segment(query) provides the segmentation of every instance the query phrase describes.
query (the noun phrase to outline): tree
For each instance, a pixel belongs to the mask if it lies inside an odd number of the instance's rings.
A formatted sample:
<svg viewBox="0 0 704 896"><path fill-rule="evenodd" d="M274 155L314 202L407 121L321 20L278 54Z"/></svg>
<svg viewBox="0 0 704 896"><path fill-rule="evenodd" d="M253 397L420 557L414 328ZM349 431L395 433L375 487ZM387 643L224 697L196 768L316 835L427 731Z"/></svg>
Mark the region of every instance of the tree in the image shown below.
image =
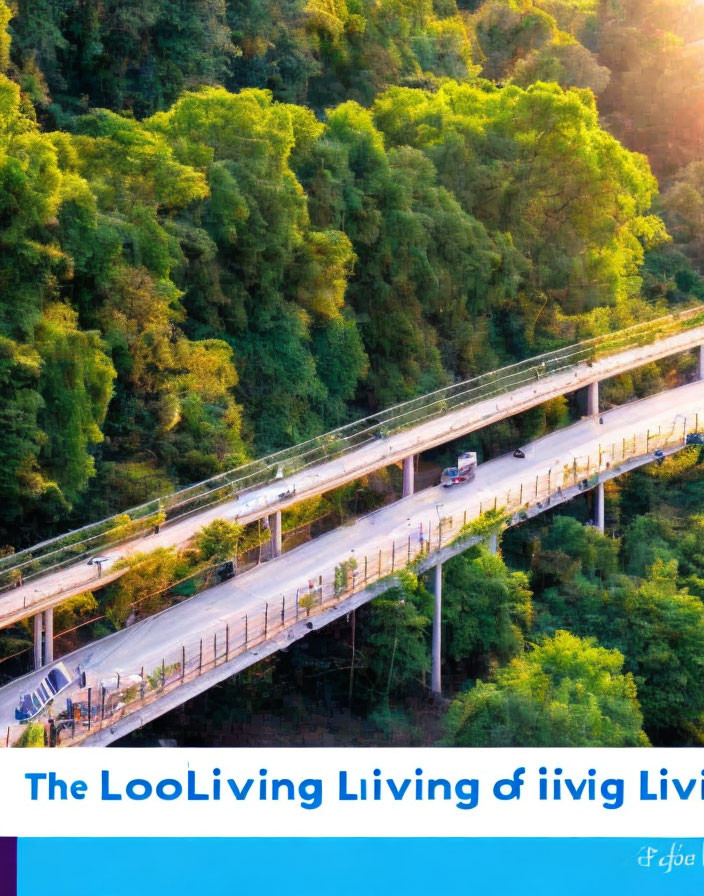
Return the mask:
<svg viewBox="0 0 704 896"><path fill-rule="evenodd" d="M611 81L601 97L601 110L611 131L629 148L647 155L653 168L660 177L669 178L681 167L701 157L704 146L704 127L700 116L692 113L704 100L703 60L698 41L704 34L704 12L701 5L690 0L662 0L656 4L646 0L601 3L595 38L600 63L611 71Z"/></svg>
<svg viewBox="0 0 704 896"><path fill-rule="evenodd" d="M56 607L54 613L54 628L57 633L71 629L91 618L98 610L98 603L92 592L85 592L69 599Z"/></svg>
<svg viewBox="0 0 704 896"><path fill-rule="evenodd" d="M518 60L513 68L512 81L521 86L526 87L530 84L540 81L557 83L564 88L576 87L589 89L597 96L607 88L611 76L608 68L599 64L595 55L575 40L568 38L562 38Z"/></svg>
<svg viewBox="0 0 704 896"><path fill-rule="evenodd" d="M194 538L195 545L204 559L213 562L221 562L225 560L230 560L236 557L238 546L244 530L241 525L223 520L215 520L198 531Z"/></svg>
<svg viewBox="0 0 704 896"><path fill-rule="evenodd" d="M638 589L629 589L625 596L620 632L611 634L609 641L622 641L627 659L627 668L631 670L637 683L647 731L660 743L672 743L673 738L687 737L704 712L704 607L700 599L677 587L677 566L675 560L667 563L657 559L645 580Z"/></svg>
<svg viewBox="0 0 704 896"><path fill-rule="evenodd" d="M169 105L185 88L222 81L237 51L231 42L227 24L225 0L72 0L17 0L17 11L12 27L14 42L13 55L19 68L25 67L28 59L34 59L46 77L47 86L56 103L55 110L59 115L62 106L72 111L85 106L86 99L93 106L132 111L135 115L142 116Z"/></svg>
<svg viewBox="0 0 704 896"><path fill-rule="evenodd" d="M627 527L624 538L624 552L625 568L628 573L641 577L646 577L650 568L658 561L668 563L675 559L675 552L671 540L674 533L666 521L655 516L638 516Z"/></svg>
<svg viewBox="0 0 704 896"><path fill-rule="evenodd" d="M268 92L248 89L237 95L212 89L184 95L169 112L151 118L149 128L174 143L182 163L196 166L207 174L211 195L201 214L209 239L188 246L192 262L186 275L184 303L202 335L222 333L234 350L240 374L238 394L257 424L257 445L264 450L278 448L320 432L325 427L323 413L332 412L337 423L345 401L351 399L366 362L355 323L345 310L345 289L354 258L349 238L336 227L311 227L304 193L291 168L291 154L314 141L323 128L309 111L274 103ZM342 356L335 351L340 344L347 352Z"/></svg>
<svg viewBox="0 0 704 896"><path fill-rule="evenodd" d="M534 555L534 580L542 585L557 583L564 584L580 574L592 581L597 580L604 581L617 572L620 546L619 540L608 537L592 526L585 526L572 517L558 515L542 530L540 540Z"/></svg>
<svg viewBox="0 0 704 896"><path fill-rule="evenodd" d="M564 631L558 631L524 656L514 659L505 667L498 670L492 683L479 682L452 702L446 719L448 743L457 746L485 747L490 746L556 747L561 746L645 746L649 742L641 728L642 717L638 704L634 680L630 673L622 674L623 656L617 651L599 647L594 639L583 640Z"/></svg>
<svg viewBox="0 0 704 896"><path fill-rule="evenodd" d="M704 272L704 161L697 160L692 162L677 173L674 181L662 197L663 211L671 233L677 245L691 261L700 273Z"/></svg>
<svg viewBox="0 0 704 896"><path fill-rule="evenodd" d="M320 62L320 71L312 77L308 92L308 102L319 109L348 99L368 105L376 93L389 85L409 81L434 82L439 77L473 78L478 69L473 63L470 32L464 20L460 17L454 0L445 0L443 4L422 0L360 0L354 3L343 0L306 0L306 24L314 54Z"/></svg>
<svg viewBox="0 0 704 896"><path fill-rule="evenodd" d="M0 311L0 376L8 385L1 439L5 450L0 495L15 499L0 512L8 520L26 519L33 511L50 518L69 509L94 473L93 448L102 441L101 428L112 392L114 371L98 333L81 331L75 311L57 300L58 284L71 276L71 262L56 240L56 215L63 202L86 188L79 178L66 176L54 141L40 133L32 118L25 114L18 88L0 74L0 239L0 278L4 288Z"/></svg>
<svg viewBox="0 0 704 896"><path fill-rule="evenodd" d="M539 83L524 90L512 85L503 89L445 82L436 93L395 87L376 98L373 120L390 146L411 145L423 151L434 162L441 185L453 193L465 212L476 217L503 250L501 273L505 279L493 317L497 334L514 354L526 355L554 344L555 332L592 332L625 313L637 295L645 247L656 245L665 238L663 222L648 213L657 185L643 158L627 152L599 126L594 98L589 92ZM604 305L616 308L614 315L589 313ZM510 246L498 237L510 232Z"/></svg>
<svg viewBox="0 0 704 896"><path fill-rule="evenodd" d="M129 569L113 584L107 587L103 600L108 621L116 628L122 628L133 611L146 615L154 614L168 605L168 588L194 571L188 556L179 553L173 548L159 548L149 553L137 554L129 560Z"/></svg>
<svg viewBox="0 0 704 896"><path fill-rule="evenodd" d="M528 587L528 578L524 573L510 572L501 557L489 554L487 550L474 548L445 563L443 593L444 653L454 662L477 660L486 667L490 658L499 662L508 660L522 650L524 636L530 630L532 621L531 593Z"/></svg>
<svg viewBox="0 0 704 896"><path fill-rule="evenodd" d="M351 240L356 257L355 271L350 280L346 300L360 322L358 327L371 363L364 389L374 403L383 407L447 383L449 371L467 376L483 362L487 353L483 315L489 300L498 259L485 229L462 210L447 190L439 186L433 164L418 151L404 146L388 152L369 112L353 102L330 111L326 130L299 163L300 177L309 195L311 218L318 226L342 228Z"/></svg>
<svg viewBox="0 0 704 896"><path fill-rule="evenodd" d="M701 586L701 524L695 517L682 537L657 517L640 517L630 524L626 532L621 563L631 575L620 574L615 563L618 544L599 546L599 541L608 541L588 528L580 535L581 526L573 521L567 524L558 518L542 541L542 548L535 558L532 585L535 592L536 630L547 633L566 628L579 637L597 637L606 648L618 650L625 659L625 670L634 676L647 733L656 743L698 742L700 721L704 711L703 688L704 682L704 604L680 584L690 581L695 589ZM677 555L683 556L685 576L680 582ZM557 544L561 550L549 550Z"/></svg>
<svg viewBox="0 0 704 896"><path fill-rule="evenodd" d="M483 58L483 73L486 78L500 81L509 77L518 61L551 42L557 35L556 21L532 3L521 3L516 0L488 0L479 7L472 20Z"/></svg>
<svg viewBox="0 0 704 896"><path fill-rule="evenodd" d="M3 0L0 0L0 73L5 73L9 65L10 57L10 38L7 29L8 24L12 16L11 10Z"/></svg>
<svg viewBox="0 0 704 896"><path fill-rule="evenodd" d="M389 698L400 693L408 693L409 688L422 681L430 667L430 659L427 636L429 595L414 577L406 574L400 588L393 589L371 603L371 612L358 637L360 656L358 663L360 671L357 679L361 692L366 693L369 705L388 704Z"/></svg>
<svg viewBox="0 0 704 896"><path fill-rule="evenodd" d="M76 313L65 305L55 304L47 308L35 331L35 344L42 358L42 369L37 387L44 403L38 415L38 423L46 436L39 459L59 484L68 502L74 502L85 489L88 480L96 473L91 448L103 440L101 429L112 393L115 370L106 353L106 347L96 332L79 331Z"/></svg>

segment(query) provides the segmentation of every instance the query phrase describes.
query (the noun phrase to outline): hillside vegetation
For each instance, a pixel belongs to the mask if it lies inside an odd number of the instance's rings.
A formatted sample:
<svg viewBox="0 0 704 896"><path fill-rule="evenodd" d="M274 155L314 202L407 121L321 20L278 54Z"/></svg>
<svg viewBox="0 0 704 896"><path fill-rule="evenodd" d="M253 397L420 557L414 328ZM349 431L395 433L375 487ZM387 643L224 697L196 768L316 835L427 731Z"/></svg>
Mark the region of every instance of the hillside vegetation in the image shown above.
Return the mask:
<svg viewBox="0 0 704 896"><path fill-rule="evenodd" d="M0 0L0 453L0 544L15 548L290 444L397 401L551 347L629 324L703 293L699 272L704 255L698 230L704 205L702 134L703 53L691 43L704 27L698 7L683 0L491 0L481 3L429 0L79 0Z"/></svg>

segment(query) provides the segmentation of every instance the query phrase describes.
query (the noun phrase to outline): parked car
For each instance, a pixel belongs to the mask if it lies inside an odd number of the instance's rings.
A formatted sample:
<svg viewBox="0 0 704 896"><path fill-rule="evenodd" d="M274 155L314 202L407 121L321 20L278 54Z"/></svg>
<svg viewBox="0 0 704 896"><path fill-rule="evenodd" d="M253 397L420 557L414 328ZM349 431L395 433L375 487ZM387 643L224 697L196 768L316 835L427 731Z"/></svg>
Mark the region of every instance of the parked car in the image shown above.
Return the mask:
<svg viewBox="0 0 704 896"><path fill-rule="evenodd" d="M687 434L686 439L686 445L700 445L704 444L704 433L695 432Z"/></svg>
<svg viewBox="0 0 704 896"><path fill-rule="evenodd" d="M60 693L68 688L74 680L66 666L61 662L52 668L32 691L26 694L21 694L19 703L15 711L15 717L17 721L24 722L29 721L36 716Z"/></svg>

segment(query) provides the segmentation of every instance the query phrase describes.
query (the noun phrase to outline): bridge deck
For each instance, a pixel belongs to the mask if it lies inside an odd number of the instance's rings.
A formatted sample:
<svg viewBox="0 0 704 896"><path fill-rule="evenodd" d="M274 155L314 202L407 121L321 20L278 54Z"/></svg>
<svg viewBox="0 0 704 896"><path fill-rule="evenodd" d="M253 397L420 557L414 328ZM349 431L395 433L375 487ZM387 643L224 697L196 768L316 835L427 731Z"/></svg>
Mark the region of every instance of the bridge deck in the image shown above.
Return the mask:
<svg viewBox="0 0 704 896"><path fill-rule="evenodd" d="M322 597L328 608L339 603L332 594L335 568L341 561L356 557L359 591L365 569L373 581L379 568L383 576L400 568L430 542L432 550L445 548L467 522L496 505L516 511L532 504L534 509L545 509L547 495L566 497L577 481L594 475L599 469L611 476L635 463L648 461L654 447L674 448L682 444L685 431L695 429L695 414L704 421L704 383L697 382L604 413L602 425L590 418L530 444L523 461L508 456L480 465L475 482L448 489L433 487L387 507L207 591L186 602L73 653L63 661L72 668L81 663L91 683L119 674L152 673L164 662L166 666L179 665L185 654L189 680L199 659L206 668L229 663L229 657L251 652L250 662L287 644L288 632L308 623L303 617L296 622L296 592L307 593L309 581L324 581ZM0 731L12 723L18 692L31 689L43 674L38 671L0 690ZM151 713L157 715L169 708L169 701L188 699L188 689L170 688L180 696L154 696ZM134 707L138 719L144 716L144 707ZM233 672L222 668L223 677Z"/></svg>
<svg viewBox="0 0 704 896"><path fill-rule="evenodd" d="M542 377L535 376L508 392L464 407L382 439L371 439L369 443L338 458L303 470L291 476L257 488L235 499L198 512L162 528L160 532L108 549L109 562L103 565L102 585L124 573L113 568L117 561L160 547L180 546L188 542L197 530L215 519L227 519L247 523L287 507L299 500L321 494L387 465L442 444L587 385L704 344L704 325L664 338L650 345L637 346L590 363L581 363ZM97 569L83 561L29 580L21 587L0 593L0 629L45 609L55 606L72 596L98 586Z"/></svg>

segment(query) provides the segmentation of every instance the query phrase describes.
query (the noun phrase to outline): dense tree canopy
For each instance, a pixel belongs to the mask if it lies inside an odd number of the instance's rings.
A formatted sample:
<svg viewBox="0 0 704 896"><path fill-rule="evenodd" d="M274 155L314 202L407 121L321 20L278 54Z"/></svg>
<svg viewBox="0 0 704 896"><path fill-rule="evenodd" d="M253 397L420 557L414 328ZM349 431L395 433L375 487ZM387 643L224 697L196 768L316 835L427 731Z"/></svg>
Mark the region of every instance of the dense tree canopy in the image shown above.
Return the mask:
<svg viewBox="0 0 704 896"><path fill-rule="evenodd" d="M283 103L256 86L233 92L214 86L183 93L184 85L245 76L243 67L217 69L218 52L233 54L230 40L267 25L274 4L195 4L187 13L158 0L131 17L129 7L84 9L99 37L90 37L69 0L43 12L20 3L10 24L13 44L0 119L4 299L0 308L3 344L2 377L11 385L3 434L5 466L3 517L30 526L123 508L139 487L138 476L173 486L231 467L250 453L282 447L344 422L355 409L385 406L583 333L630 321L636 316L644 251L664 241L663 223L649 212L656 185L643 159L627 152L599 127L591 93L547 84L497 86L477 81L471 58L472 23L451 3L306 3L278 22L291 40L308 41L306 87ZM163 22L183 19L183 40L196 33L211 49L207 72L195 49L185 65ZM44 105L28 85L34 65L52 96L71 96L85 80L89 105ZM534 16L551 41L563 38L550 9ZM38 126L34 109L63 126L54 132ZM254 40L239 61L265 52ZM321 114L315 93L321 102L344 100ZM170 64L183 76L164 85ZM130 113L164 109L140 121Z"/></svg>
<svg viewBox="0 0 704 896"><path fill-rule="evenodd" d="M408 398L579 338L599 334L704 296L704 7L688 0L118 0L0 0L0 551L4 552L143 501ZM478 548L447 564L443 632L445 674L457 684L481 677L451 708L451 740L463 744L639 744L651 740L700 743L703 735L704 478L696 449L610 488L614 539L565 516L535 527L520 573ZM428 683L430 600L422 581L410 578L360 617L360 644L342 690L365 711L394 714L393 700ZM130 572L103 603L113 626L124 624L137 600L154 609L153 584L167 586L196 565L228 559L247 535L218 523L186 554L156 552ZM567 421L570 409L561 399L477 436L477 448L488 453ZM653 365L608 387L613 401L641 394L661 383L662 371ZM91 596L66 611L66 624L94 610Z"/></svg>
<svg viewBox="0 0 704 896"><path fill-rule="evenodd" d="M513 746L534 747L641 746L649 742L641 728L642 718L636 697L636 686L630 674L622 674L623 657L617 650L607 650L597 645L594 639L583 640L565 631L559 631L551 638L547 638L530 652L498 670L494 681L477 683L475 687L457 697L448 714L448 742L458 746Z"/></svg>

